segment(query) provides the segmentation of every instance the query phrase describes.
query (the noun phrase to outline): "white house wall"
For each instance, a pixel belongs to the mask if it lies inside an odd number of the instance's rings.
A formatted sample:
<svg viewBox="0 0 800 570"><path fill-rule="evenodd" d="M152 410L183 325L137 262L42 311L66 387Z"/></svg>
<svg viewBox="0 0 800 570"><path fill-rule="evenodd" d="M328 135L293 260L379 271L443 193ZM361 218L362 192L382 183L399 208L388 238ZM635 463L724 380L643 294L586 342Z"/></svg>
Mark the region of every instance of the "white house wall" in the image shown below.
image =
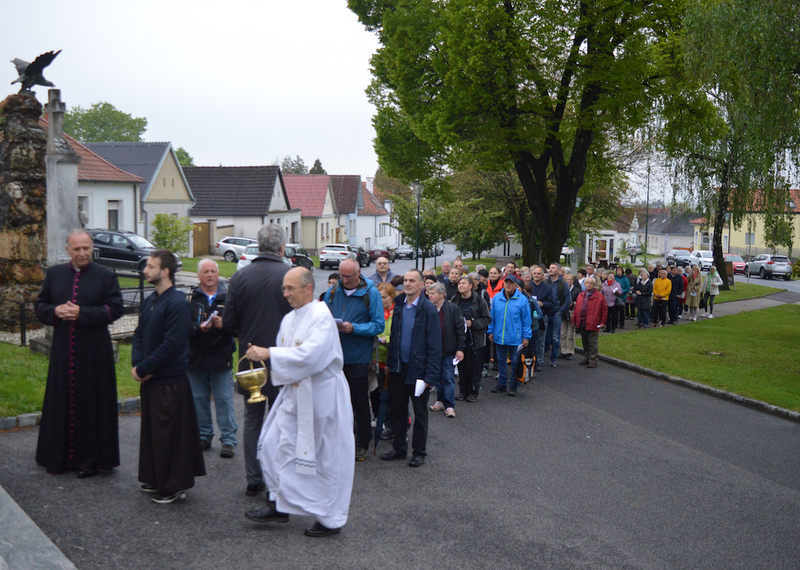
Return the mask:
<svg viewBox="0 0 800 570"><path fill-rule="evenodd" d="M140 233L141 227L136 227L134 217L136 205L134 198L134 185L129 183L103 183L83 182L79 181L77 190L79 202L87 205L85 213L88 219L86 228L108 229L108 206L110 201L118 201L118 229Z"/></svg>

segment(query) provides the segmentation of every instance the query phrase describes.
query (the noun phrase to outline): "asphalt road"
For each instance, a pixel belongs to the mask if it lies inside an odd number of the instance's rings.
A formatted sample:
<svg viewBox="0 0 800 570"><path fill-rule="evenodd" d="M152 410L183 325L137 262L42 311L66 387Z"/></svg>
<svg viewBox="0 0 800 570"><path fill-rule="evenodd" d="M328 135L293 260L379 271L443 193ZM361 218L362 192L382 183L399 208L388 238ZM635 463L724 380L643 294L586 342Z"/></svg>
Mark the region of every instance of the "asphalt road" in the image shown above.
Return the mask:
<svg viewBox="0 0 800 570"><path fill-rule="evenodd" d="M517 399L488 393L493 381L484 379L484 392L476 404L459 403L455 420L432 413L427 463L418 469L372 456L357 465L349 522L340 536L311 540L301 533L312 520L295 516L287 525L257 525L242 517L245 510L263 505L263 497L246 498L242 455L220 460L218 441L206 456L208 473L180 504L155 505L137 488L139 416L121 416L122 465L112 474L79 481L74 475L51 476L34 463L37 428L0 433L0 484L79 569L266 568L545 568L549 569L798 568L800 548L800 425L601 363L597 369L587 370L574 359L544 371ZM237 397L238 417L242 426L242 402ZM379 453L389 449L388 442L380 442Z"/></svg>

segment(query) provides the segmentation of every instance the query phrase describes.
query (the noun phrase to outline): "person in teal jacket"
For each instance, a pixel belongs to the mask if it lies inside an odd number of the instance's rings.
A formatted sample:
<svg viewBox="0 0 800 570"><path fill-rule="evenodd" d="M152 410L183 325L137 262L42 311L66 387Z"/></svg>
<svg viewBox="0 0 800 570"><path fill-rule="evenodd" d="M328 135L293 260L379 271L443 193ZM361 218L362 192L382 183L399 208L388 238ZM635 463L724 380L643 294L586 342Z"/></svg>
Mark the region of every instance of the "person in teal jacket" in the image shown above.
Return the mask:
<svg viewBox="0 0 800 570"><path fill-rule="evenodd" d="M491 316L492 320L487 330L490 339L496 346L497 359L499 370L496 387L492 389L492 393L503 393L507 391L508 375L508 358L514 364L518 358L520 345L526 348L532 335L531 324L531 313L527 297L517 287L522 285L520 280L511 274L505 277L503 292L496 294L492 301ZM511 380L509 395L516 396L517 390L517 382L515 378Z"/></svg>
<svg viewBox="0 0 800 570"><path fill-rule="evenodd" d="M624 328L625 318L625 300L631 292L632 286L628 277L626 276L622 267L617 267L616 270L615 279L620 286L623 292L623 294L617 304L613 309L614 310L618 311L618 317L617 321L620 329Z"/></svg>

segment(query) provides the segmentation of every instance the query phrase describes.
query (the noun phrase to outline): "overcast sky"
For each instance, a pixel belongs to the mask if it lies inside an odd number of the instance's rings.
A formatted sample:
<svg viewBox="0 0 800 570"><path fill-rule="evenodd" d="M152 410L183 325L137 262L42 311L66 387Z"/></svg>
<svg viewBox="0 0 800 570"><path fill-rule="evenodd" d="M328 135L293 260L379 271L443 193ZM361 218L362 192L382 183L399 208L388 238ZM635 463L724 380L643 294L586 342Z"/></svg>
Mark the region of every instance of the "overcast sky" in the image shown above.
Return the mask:
<svg viewBox="0 0 800 570"><path fill-rule="evenodd" d="M8 85L17 77L11 60L17 57L30 62L43 51L64 50L45 71L45 77L57 85L68 108L106 101L124 112L148 119L146 141L171 141L175 148L182 146L193 156L196 165L270 165L289 155L299 155L310 168L318 157L328 173L373 176L377 167L371 120L374 110L364 95L370 81L369 60L379 45L375 36L365 30L343 0L230 0L226 2L199 0L75 1L35 0L31 2L4 2L0 22L0 59L0 79L7 81L4 96L19 91L19 85ZM47 87L34 87L38 100L46 104Z"/></svg>

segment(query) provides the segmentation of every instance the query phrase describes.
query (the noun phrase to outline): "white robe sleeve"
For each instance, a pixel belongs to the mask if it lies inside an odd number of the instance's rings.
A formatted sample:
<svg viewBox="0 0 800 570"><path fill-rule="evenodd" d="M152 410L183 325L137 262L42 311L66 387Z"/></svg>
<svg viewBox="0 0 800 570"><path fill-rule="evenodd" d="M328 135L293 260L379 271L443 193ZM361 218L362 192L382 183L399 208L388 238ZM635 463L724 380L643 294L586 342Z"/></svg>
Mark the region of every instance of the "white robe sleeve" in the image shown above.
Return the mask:
<svg viewBox="0 0 800 570"><path fill-rule="evenodd" d="M278 346L270 349L270 357L272 372L272 381L274 385L284 385L305 380L323 371L334 364L340 371L343 365L343 355L338 331L334 320L329 310L317 302L313 302L308 315L296 315L301 319L312 319L308 327L291 327L295 330L287 330L282 326L278 336ZM295 339L298 328L306 331L302 338ZM302 341L298 346L296 340Z"/></svg>

